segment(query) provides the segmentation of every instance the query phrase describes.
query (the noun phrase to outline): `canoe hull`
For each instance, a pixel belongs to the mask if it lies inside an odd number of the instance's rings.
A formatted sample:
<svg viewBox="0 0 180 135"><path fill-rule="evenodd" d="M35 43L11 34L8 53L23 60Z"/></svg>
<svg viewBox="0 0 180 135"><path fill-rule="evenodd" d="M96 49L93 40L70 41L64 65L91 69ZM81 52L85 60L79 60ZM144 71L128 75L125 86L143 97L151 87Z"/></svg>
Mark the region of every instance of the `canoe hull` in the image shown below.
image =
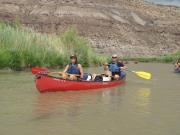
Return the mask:
<svg viewBox="0 0 180 135"><path fill-rule="evenodd" d="M175 74L176 73L180 73L180 68L176 68L178 69L174 69Z"/></svg>
<svg viewBox="0 0 180 135"><path fill-rule="evenodd" d="M51 92L62 91L75 90L73 91L80 90L91 90L95 89L111 87L120 85L124 83L125 82L125 78L121 80L108 82L102 82L84 81L73 81L57 78L44 75L38 74L40 75L36 75L35 84L36 82L36 88L37 88L39 92Z"/></svg>

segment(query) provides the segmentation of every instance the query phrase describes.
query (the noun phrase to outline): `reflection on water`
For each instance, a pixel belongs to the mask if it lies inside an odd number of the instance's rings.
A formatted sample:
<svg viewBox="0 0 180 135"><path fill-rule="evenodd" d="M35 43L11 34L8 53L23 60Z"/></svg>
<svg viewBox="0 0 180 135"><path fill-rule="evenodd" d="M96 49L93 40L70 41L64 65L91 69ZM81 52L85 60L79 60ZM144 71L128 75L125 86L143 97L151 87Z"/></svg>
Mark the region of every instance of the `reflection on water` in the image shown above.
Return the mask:
<svg viewBox="0 0 180 135"><path fill-rule="evenodd" d="M99 102L106 104L112 105L113 101L114 103L118 103L117 100L119 100L121 95L122 94L126 91L121 91L117 86L116 88L106 89L95 90L89 91L71 91L63 92L49 93L39 94L35 106L35 111L37 114L36 120L43 119L48 119L48 118L53 116L54 115L66 115L69 117L75 117L79 116L86 107L92 104L95 104Z"/></svg>
<svg viewBox="0 0 180 135"><path fill-rule="evenodd" d="M149 107L151 96L151 92L150 88L141 88L137 90L135 96L135 103L141 112L145 113L149 113Z"/></svg>
<svg viewBox="0 0 180 135"><path fill-rule="evenodd" d="M61 112L61 115L66 114L69 116L78 116L79 112L80 112L80 108L81 104L80 104L83 97L82 98L83 94L82 92L59 92L55 93L50 93L40 94L37 101L36 106L36 111L41 117L42 118L46 118L50 116L50 115L54 115L58 113L59 115Z"/></svg>

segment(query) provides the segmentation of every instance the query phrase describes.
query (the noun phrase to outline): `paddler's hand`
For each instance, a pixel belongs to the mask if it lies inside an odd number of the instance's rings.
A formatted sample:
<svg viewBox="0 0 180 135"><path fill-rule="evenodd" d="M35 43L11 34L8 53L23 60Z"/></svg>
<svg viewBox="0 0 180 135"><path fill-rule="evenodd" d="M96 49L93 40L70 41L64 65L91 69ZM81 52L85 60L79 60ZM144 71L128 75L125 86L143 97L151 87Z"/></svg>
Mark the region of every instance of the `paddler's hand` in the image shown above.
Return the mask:
<svg viewBox="0 0 180 135"><path fill-rule="evenodd" d="M120 68L123 70L125 70L129 69L125 66Z"/></svg>
<svg viewBox="0 0 180 135"><path fill-rule="evenodd" d="M83 80L83 75L80 75L81 80Z"/></svg>

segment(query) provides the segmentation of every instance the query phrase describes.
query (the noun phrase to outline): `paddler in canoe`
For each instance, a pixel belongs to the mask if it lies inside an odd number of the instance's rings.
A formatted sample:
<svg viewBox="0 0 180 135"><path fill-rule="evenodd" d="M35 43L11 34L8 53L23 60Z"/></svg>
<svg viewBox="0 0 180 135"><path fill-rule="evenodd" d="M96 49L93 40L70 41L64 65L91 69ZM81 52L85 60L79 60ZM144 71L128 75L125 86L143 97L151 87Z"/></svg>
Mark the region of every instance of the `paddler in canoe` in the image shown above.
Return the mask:
<svg viewBox="0 0 180 135"><path fill-rule="evenodd" d="M124 78L126 75L126 73L121 70L127 69L126 68L123 63L118 61L118 58L116 54L113 54L112 57L112 61L109 63L105 63L104 66L104 73L100 75L96 75L95 73L91 79L91 80L96 81L106 81L117 80ZM84 76L83 69L81 65L82 64L78 64L77 56L75 55L70 55L71 63L66 66L63 72L62 76L64 79L75 80L83 80Z"/></svg>
<svg viewBox="0 0 180 135"><path fill-rule="evenodd" d="M123 63L118 60L118 58L117 54L113 54L112 57L112 61L108 63L104 63L103 65L104 69L104 73L100 75L96 74L93 74L93 79L91 80L96 81L105 81L118 80L123 79L126 75L127 74L123 71L121 71L127 69L127 67L125 67Z"/></svg>
<svg viewBox="0 0 180 135"><path fill-rule="evenodd" d="M175 62L174 67L175 72L178 72L176 71L180 72L180 58Z"/></svg>
<svg viewBox="0 0 180 135"><path fill-rule="evenodd" d="M111 61L108 65L108 67L112 74L112 77L114 80L118 80L123 78L127 75L126 74L123 70L127 69L127 68L123 63L118 60L118 58L117 54L113 54L112 56L112 60Z"/></svg>
<svg viewBox="0 0 180 135"><path fill-rule="evenodd" d="M70 57L71 63L66 66L63 72L62 76L64 79L75 80L82 80L83 76L84 72L83 74L83 69L81 64L78 63L77 56L75 55L71 55Z"/></svg>

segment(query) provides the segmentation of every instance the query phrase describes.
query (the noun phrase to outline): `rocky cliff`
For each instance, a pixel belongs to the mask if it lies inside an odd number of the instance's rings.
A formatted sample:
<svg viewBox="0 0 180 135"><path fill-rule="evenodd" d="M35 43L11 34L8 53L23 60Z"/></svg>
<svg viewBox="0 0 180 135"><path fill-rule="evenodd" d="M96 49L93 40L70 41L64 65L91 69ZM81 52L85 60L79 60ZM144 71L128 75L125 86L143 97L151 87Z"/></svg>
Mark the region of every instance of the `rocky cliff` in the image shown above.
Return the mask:
<svg viewBox="0 0 180 135"><path fill-rule="evenodd" d="M34 28L37 31L43 32L52 33L56 32L57 34L61 33L65 30L70 26L74 26L78 28L79 34L85 37L90 41L92 48L96 51L100 53L104 53L109 54L116 53L122 56L130 57L149 56L156 56L174 52L180 49L180 8L176 7L168 6L161 6L155 5L145 2L141 0L71 0L0 0L0 20L10 21L17 19L26 26Z"/></svg>

